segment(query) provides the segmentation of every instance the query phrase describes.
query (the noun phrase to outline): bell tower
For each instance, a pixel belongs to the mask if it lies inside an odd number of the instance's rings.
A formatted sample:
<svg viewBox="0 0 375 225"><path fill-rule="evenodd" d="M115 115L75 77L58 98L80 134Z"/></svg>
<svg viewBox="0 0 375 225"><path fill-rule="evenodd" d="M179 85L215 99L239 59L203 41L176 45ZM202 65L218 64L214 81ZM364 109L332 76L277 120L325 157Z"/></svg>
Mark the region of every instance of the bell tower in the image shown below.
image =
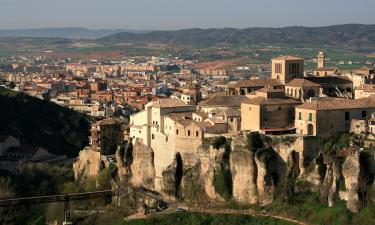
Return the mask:
<svg viewBox="0 0 375 225"><path fill-rule="evenodd" d="M320 51L318 55L317 56L317 62L318 66L316 67L320 68L323 68L324 66L325 60L325 56L323 51Z"/></svg>

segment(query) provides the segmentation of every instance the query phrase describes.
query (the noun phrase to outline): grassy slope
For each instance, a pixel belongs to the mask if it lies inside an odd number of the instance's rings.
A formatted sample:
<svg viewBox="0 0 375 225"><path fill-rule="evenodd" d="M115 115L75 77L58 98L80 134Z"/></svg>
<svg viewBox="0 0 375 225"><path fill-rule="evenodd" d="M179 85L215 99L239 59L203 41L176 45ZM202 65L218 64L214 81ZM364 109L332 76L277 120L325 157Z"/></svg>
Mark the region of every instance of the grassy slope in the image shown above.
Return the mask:
<svg viewBox="0 0 375 225"><path fill-rule="evenodd" d="M11 134L20 138L24 141L33 144L44 147L53 153L63 155L76 156L80 150L88 143L89 127L89 123L87 117L74 111L57 105L53 103L48 102L3 88L0 88L0 134Z"/></svg>
<svg viewBox="0 0 375 225"><path fill-rule="evenodd" d="M245 225L262 225L260 224L269 225L285 225L294 224L287 222L270 218L258 217L246 216L240 215L236 216L232 215L213 215L193 213L186 214L182 213L180 214L175 214L159 216L154 218L143 220L137 220L124 223L127 225L169 225L173 224L184 225L230 225L238 224Z"/></svg>

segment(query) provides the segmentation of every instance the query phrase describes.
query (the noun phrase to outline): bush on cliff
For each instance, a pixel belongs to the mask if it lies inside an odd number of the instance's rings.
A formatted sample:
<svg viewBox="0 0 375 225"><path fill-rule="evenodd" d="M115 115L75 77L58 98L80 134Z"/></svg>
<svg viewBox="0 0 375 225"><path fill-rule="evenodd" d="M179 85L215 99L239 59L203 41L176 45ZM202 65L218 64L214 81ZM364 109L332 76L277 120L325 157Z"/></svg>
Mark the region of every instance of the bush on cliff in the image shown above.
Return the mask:
<svg viewBox="0 0 375 225"><path fill-rule="evenodd" d="M261 135L258 133L250 133L247 137L247 146L249 150L250 151L254 153L259 149L264 147L264 144Z"/></svg>
<svg viewBox="0 0 375 225"><path fill-rule="evenodd" d="M224 137L218 137L213 143L213 147L218 148L224 147L224 153L222 159L222 160L219 165L215 170L214 174L213 185L217 193L226 200L227 200L231 199L232 193L232 177L229 164L230 154L231 149L230 148L229 140Z"/></svg>

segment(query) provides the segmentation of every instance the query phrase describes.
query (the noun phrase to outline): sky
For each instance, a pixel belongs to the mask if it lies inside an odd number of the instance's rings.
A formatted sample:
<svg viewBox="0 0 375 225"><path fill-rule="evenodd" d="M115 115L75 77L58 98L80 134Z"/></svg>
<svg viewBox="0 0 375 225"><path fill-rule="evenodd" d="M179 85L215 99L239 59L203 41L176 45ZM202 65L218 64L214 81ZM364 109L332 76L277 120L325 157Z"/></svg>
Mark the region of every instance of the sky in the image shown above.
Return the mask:
<svg viewBox="0 0 375 225"><path fill-rule="evenodd" d="M0 0L0 29L38 28L53 27L82 27L98 29L110 29L169 30L189 28L213 28L232 27L236 28L259 27L312 26L321 26L351 23L375 24L375 0Z"/></svg>

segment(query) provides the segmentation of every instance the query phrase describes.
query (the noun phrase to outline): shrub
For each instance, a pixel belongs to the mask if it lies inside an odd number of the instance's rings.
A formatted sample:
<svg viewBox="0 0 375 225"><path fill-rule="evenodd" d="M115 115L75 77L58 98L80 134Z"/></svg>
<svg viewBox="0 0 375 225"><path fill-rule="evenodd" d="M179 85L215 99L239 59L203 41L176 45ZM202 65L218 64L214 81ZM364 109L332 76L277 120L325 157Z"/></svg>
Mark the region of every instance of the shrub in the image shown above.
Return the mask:
<svg viewBox="0 0 375 225"><path fill-rule="evenodd" d="M216 192L222 197L226 200L227 200L231 199L232 193L232 179L231 174L229 169L223 169L221 166L219 169L215 170L214 175L213 184Z"/></svg>
<svg viewBox="0 0 375 225"><path fill-rule="evenodd" d="M254 152L254 153L259 149L264 147L264 144L261 135L258 133L250 133L247 137L247 144L249 151Z"/></svg>
<svg viewBox="0 0 375 225"><path fill-rule="evenodd" d="M222 136L220 136L216 138L212 141L212 145L215 149L219 149L220 147L224 147L224 146L227 142L226 138Z"/></svg>

